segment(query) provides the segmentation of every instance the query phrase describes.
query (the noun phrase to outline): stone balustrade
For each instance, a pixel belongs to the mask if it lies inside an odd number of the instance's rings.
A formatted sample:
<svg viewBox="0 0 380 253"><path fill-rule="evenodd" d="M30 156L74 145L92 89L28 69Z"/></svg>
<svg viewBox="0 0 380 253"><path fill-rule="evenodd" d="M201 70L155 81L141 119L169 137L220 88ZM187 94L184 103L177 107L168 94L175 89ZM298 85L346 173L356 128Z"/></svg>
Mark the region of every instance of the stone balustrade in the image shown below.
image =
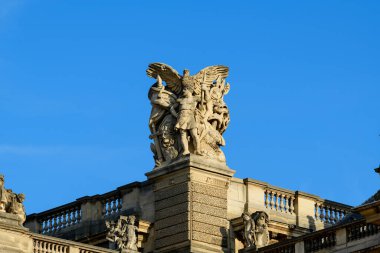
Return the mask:
<svg viewBox="0 0 380 253"><path fill-rule="evenodd" d="M347 242L349 242L362 239L363 238L374 235L380 232L380 226L378 225L373 224L369 224L363 221L361 222L353 223L346 227Z"/></svg>
<svg viewBox="0 0 380 253"><path fill-rule="evenodd" d="M299 236L305 234L311 230L316 231L336 224L344 218L347 213L351 212L352 207L347 205L324 199L318 196L299 191L294 191L274 186L262 181L251 179L242 179L232 178L229 189L229 195L228 218L233 219L240 216L242 212L247 211L251 213L258 211L265 211L270 217L272 228L271 232L282 234L288 236Z"/></svg>
<svg viewBox="0 0 380 253"><path fill-rule="evenodd" d="M112 193L108 196L104 196L102 200L102 213L104 217L108 217L116 215L120 213L122 208L122 196L116 192L114 193L112 195Z"/></svg>
<svg viewBox="0 0 380 253"><path fill-rule="evenodd" d="M343 219L346 214L350 211L350 208L347 208L347 206L336 202L325 200L326 201L320 200L316 200L315 205L315 219L322 222L332 224L334 224Z"/></svg>
<svg viewBox="0 0 380 253"><path fill-rule="evenodd" d="M271 245L264 247L258 249L258 253L276 253L280 252L285 253L300 253L323 252L349 252L366 252L362 250L379 244L380 237L379 239L380 225L370 224L363 219L357 221L335 226L318 231L317 232L290 239ZM245 253L256 252L253 248L240 251Z"/></svg>
<svg viewBox="0 0 380 253"><path fill-rule="evenodd" d="M72 241L64 240L53 237L41 235L36 234L32 233L31 238L33 242L33 253L116 253L117 251L98 247L80 243L77 243Z"/></svg>
<svg viewBox="0 0 380 253"><path fill-rule="evenodd" d="M264 190L264 204L265 208L285 213L294 214L294 210L295 192L287 191L285 191L279 188L271 187L269 187Z"/></svg>
<svg viewBox="0 0 380 253"><path fill-rule="evenodd" d="M141 183L131 183L101 195L87 196L80 198L75 201L46 211L36 214L27 215L25 226L37 233L46 235L50 235L67 238L68 237L63 235L73 231L79 235L70 239L80 239L80 236L84 236L83 231L77 232L80 227L92 226L95 228L91 231L103 232L105 224L105 220L109 219L113 219L124 212L125 213L131 208L135 210L138 209L130 200L131 195L137 195L133 192L139 191ZM127 206L124 200L131 206ZM89 231L89 229L84 229L84 231Z"/></svg>
<svg viewBox="0 0 380 253"><path fill-rule="evenodd" d="M68 227L73 226L81 222L81 215L82 217L81 207L79 203L74 203L72 204L66 205L56 210L50 214L42 217L39 221L40 225L40 234L51 234Z"/></svg>

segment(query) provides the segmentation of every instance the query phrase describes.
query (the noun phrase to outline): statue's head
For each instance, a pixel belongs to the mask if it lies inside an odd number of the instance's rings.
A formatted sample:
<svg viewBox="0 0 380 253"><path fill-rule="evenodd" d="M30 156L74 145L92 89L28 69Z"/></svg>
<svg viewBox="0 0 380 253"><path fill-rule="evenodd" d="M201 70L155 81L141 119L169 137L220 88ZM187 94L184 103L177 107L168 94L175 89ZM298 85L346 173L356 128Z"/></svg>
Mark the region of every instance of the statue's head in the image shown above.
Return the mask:
<svg viewBox="0 0 380 253"><path fill-rule="evenodd" d="M0 174L0 185L4 184L4 175Z"/></svg>
<svg viewBox="0 0 380 253"><path fill-rule="evenodd" d="M183 74L183 76L189 76L190 75L190 71L188 69L184 69Z"/></svg>
<svg viewBox="0 0 380 253"><path fill-rule="evenodd" d="M182 90L183 96L187 97L191 97L192 95L192 89L189 87L184 87L183 92Z"/></svg>
<svg viewBox="0 0 380 253"><path fill-rule="evenodd" d="M136 219L137 218L133 215L131 216L129 216L129 218L130 224L134 224Z"/></svg>
<svg viewBox="0 0 380 253"><path fill-rule="evenodd" d="M248 212L244 212L243 214L242 212L241 218L242 216L243 220L247 221L251 219L251 217L249 213Z"/></svg>
<svg viewBox="0 0 380 253"><path fill-rule="evenodd" d="M17 193L17 198L20 203L22 203L25 199L25 195L22 193L18 194Z"/></svg>
<svg viewBox="0 0 380 253"><path fill-rule="evenodd" d="M262 211L257 213L259 214L256 217L255 221L258 226L262 226L262 225L270 223L269 222L269 217L267 213Z"/></svg>

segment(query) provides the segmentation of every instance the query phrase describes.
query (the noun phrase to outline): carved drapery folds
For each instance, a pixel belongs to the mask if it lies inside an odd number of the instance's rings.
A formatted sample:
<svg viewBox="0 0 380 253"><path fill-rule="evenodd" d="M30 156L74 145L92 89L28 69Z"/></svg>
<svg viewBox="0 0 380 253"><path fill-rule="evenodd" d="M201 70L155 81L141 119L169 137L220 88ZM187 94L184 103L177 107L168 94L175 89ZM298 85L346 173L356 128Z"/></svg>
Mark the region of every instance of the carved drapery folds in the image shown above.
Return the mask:
<svg viewBox="0 0 380 253"><path fill-rule="evenodd" d="M255 213L251 214L246 212L242 214L244 225L244 229L243 234L245 248L256 246L257 248L265 246L269 244L269 230L268 232L269 217L267 213L262 211L256 211Z"/></svg>
<svg viewBox="0 0 380 253"><path fill-rule="evenodd" d="M138 252L137 243L137 236L138 228L135 224L136 218L132 215L130 216L122 216L116 221L106 221L106 226L108 231L107 234L106 239L116 244L117 247L121 253L128 252Z"/></svg>
<svg viewBox="0 0 380 253"><path fill-rule="evenodd" d="M225 157L219 146L225 146L225 141L222 135L228 126L230 120L228 108L223 100L224 96L229 92L230 86L225 79L228 75L228 67L219 65L206 67L191 77L188 70L184 70L183 75L179 75L178 72L168 65L161 63L151 63L146 71L148 76L156 79L156 82L151 87L148 94L152 107L149 123L151 133L150 137L153 141L151 148L154 155L156 166L161 166L166 165L177 159L190 153L203 156L225 162Z"/></svg>
<svg viewBox="0 0 380 253"><path fill-rule="evenodd" d="M23 203L25 197L23 193L18 194L14 193L11 189L5 189L4 184L4 176L0 174L0 212L5 213L13 214L13 215L17 216L19 225L22 226L26 219L25 209Z"/></svg>

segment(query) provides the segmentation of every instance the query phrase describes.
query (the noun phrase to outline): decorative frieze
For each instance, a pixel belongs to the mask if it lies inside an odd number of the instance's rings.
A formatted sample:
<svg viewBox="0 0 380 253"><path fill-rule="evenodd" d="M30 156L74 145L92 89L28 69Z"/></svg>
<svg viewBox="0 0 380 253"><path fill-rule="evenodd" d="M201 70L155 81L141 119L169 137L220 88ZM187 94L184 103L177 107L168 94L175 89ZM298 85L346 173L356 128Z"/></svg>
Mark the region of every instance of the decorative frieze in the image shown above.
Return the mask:
<svg viewBox="0 0 380 253"><path fill-rule="evenodd" d="M205 204L216 207L223 208L227 208L227 204L225 199L217 198L199 193L195 192L193 192L192 195L192 201L200 203Z"/></svg>
<svg viewBox="0 0 380 253"><path fill-rule="evenodd" d="M195 221L199 221L203 223L209 224L222 227L226 227L228 226L228 222L226 219L217 217L210 216L210 215L193 211L192 214L192 219Z"/></svg>
<svg viewBox="0 0 380 253"><path fill-rule="evenodd" d="M226 229L221 229L221 227L220 226L212 225L196 221L193 221L192 226L193 231L203 232L204 233L216 236L222 237L226 237L227 235Z"/></svg>
<svg viewBox="0 0 380 253"><path fill-rule="evenodd" d="M226 189L222 189L199 183L192 183L192 191L207 195L227 200L227 191Z"/></svg>
<svg viewBox="0 0 380 253"><path fill-rule="evenodd" d="M219 208L211 206L207 206L209 205L194 202L193 204L192 202L192 211L194 211L202 213L213 216L222 218L227 219L227 212L226 208Z"/></svg>
<svg viewBox="0 0 380 253"><path fill-rule="evenodd" d="M192 239L198 241L207 243L220 246L226 246L226 244L227 240L225 238L217 236L214 236L209 234L196 231L193 231L192 235Z"/></svg>

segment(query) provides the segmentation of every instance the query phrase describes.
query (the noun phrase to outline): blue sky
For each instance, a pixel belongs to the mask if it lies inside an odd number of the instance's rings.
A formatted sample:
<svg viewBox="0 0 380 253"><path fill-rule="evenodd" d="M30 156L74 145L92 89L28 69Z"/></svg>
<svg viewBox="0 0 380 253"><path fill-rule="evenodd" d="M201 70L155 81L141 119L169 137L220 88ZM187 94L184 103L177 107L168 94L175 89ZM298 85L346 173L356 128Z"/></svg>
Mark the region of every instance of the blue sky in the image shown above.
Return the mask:
<svg viewBox="0 0 380 253"><path fill-rule="evenodd" d="M147 93L153 81L144 74L149 62L165 62L180 71L188 67L193 74L207 65L222 64L229 66L231 90L225 99L231 111L231 123L225 134L227 144L224 149L228 165L237 171L235 177L261 180L280 187L308 192L324 198L357 206L378 189L380 177L372 171L380 162L380 125L379 104L380 82L380 1L120 1L52 1L0 0L0 172L6 175L6 187L26 194L27 213L39 212L71 201L82 196L102 193L133 181L142 181L146 179L144 174L153 168L153 161L149 146L149 130L147 125L150 109Z"/></svg>

